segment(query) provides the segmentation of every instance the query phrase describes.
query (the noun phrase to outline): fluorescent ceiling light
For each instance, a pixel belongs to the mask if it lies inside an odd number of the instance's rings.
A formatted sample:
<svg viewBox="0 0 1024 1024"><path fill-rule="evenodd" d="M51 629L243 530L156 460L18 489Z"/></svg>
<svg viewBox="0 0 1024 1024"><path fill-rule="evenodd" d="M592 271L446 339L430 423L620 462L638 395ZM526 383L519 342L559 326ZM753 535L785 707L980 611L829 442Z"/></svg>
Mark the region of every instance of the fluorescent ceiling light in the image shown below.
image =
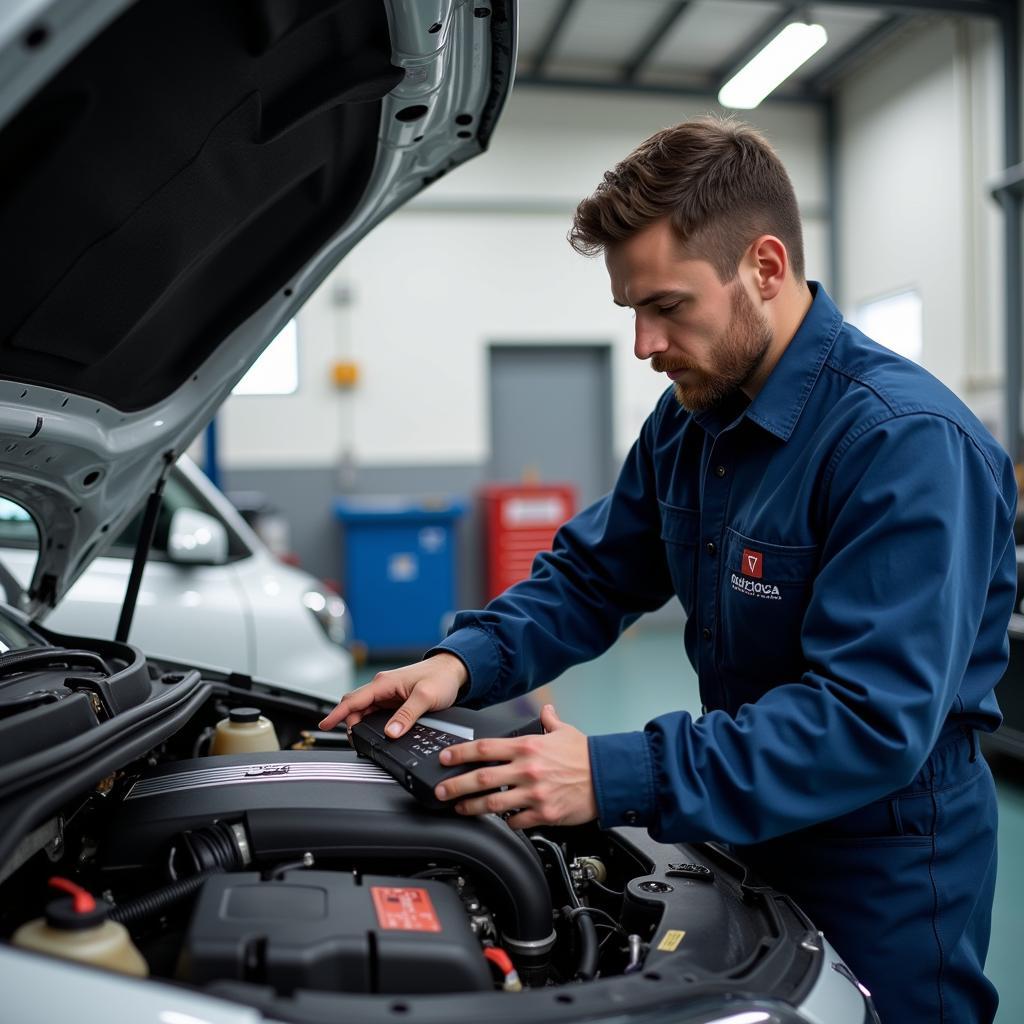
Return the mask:
<svg viewBox="0 0 1024 1024"><path fill-rule="evenodd" d="M723 106L745 109L757 107L763 99L826 44L827 32L821 25L795 22L788 25L724 85L717 96Z"/></svg>

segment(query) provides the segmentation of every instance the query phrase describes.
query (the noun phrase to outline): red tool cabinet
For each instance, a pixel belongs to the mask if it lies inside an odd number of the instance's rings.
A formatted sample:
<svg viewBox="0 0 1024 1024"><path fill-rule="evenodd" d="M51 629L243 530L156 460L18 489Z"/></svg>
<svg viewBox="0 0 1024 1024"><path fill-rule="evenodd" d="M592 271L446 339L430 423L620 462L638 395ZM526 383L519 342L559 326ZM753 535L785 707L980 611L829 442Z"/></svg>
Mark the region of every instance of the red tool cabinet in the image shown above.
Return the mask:
<svg viewBox="0 0 1024 1024"><path fill-rule="evenodd" d="M533 559L538 552L550 549L555 532L575 512L575 490L573 486L560 484L526 484L512 485L500 484L483 487L481 494L483 505L486 542L486 584L488 601L514 583L529 576Z"/></svg>

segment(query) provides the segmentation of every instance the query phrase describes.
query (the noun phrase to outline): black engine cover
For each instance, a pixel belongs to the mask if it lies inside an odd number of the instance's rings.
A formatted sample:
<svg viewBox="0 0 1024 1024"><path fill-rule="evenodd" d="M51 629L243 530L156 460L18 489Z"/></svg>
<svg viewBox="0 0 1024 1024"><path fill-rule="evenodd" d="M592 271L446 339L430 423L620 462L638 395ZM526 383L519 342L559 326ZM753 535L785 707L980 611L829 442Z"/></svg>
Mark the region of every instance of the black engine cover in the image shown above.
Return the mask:
<svg viewBox="0 0 1024 1024"><path fill-rule="evenodd" d="M298 989L393 994L481 991L493 988L489 968L457 894L442 882L372 876L356 877L345 872L286 871L280 879L265 881L256 872L216 875L204 883L193 914L179 965L180 979L198 984L223 980L242 980L268 985L284 996Z"/></svg>
<svg viewBox="0 0 1024 1024"><path fill-rule="evenodd" d="M456 865L471 872L487 894L487 903L500 919L501 932L509 939L536 942L549 938L552 932L550 896L543 867L531 843L497 816L461 817L449 811L434 812L424 809L383 771L351 751L285 751L200 758L163 765L135 781L123 796L100 858L108 872L163 872L170 840L184 831L207 827L217 821L244 828L253 864L269 867L313 852L319 865L325 858L379 871L387 863L396 872L416 863L433 862Z"/></svg>

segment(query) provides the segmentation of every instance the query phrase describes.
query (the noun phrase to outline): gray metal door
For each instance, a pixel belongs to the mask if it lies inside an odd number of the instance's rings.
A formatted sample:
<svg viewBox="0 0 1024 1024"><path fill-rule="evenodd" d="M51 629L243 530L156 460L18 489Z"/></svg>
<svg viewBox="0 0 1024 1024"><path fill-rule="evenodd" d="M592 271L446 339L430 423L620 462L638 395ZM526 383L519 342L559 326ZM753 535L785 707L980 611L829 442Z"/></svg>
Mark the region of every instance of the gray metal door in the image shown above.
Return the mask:
<svg viewBox="0 0 1024 1024"><path fill-rule="evenodd" d="M588 504L609 490L613 477L610 349L608 345L528 345L494 344L490 346L491 463L488 476L495 481L517 481L536 473L542 482L566 482L576 484L578 508Z"/></svg>

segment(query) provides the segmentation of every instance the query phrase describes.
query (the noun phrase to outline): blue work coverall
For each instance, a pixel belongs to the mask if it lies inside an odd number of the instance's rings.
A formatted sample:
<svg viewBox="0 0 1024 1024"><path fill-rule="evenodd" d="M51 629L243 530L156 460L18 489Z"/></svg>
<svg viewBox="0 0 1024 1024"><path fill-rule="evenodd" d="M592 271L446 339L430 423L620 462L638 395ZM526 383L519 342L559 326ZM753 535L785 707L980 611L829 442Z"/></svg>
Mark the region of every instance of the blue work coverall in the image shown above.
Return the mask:
<svg viewBox="0 0 1024 1024"><path fill-rule="evenodd" d="M607 649L625 627L677 594L686 614L683 644L699 678L703 714L676 712L655 718L640 732L590 737L589 752L600 825L643 825L660 841L726 841L769 883L793 896L872 992L883 1023L991 1021L998 998L984 974L996 865L996 799L991 775L976 746L975 730L992 731L1002 721L993 689L1008 662L1007 626L1015 596L1015 477L1009 457L965 405L926 371L872 341L846 322L820 285L811 283L813 306L755 400L738 393L707 412L687 413L667 390L645 423L612 492L568 521L525 579L478 611L461 613L440 648L456 653L470 670L463 704L481 707L522 694Z"/></svg>

